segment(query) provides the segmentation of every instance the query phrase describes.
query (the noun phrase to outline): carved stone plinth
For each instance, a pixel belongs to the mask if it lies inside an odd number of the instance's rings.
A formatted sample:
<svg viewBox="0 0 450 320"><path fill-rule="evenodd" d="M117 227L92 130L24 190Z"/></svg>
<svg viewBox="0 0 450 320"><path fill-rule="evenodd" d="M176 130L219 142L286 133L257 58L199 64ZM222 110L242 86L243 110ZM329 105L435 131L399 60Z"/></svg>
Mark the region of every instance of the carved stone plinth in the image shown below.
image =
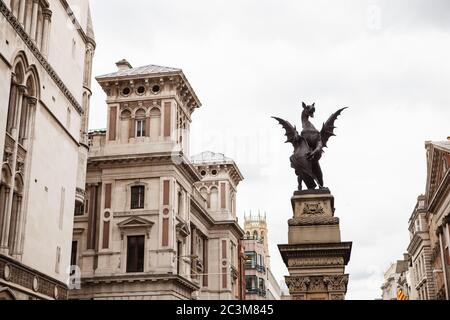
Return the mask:
<svg viewBox="0 0 450 320"><path fill-rule="evenodd" d="M288 221L288 244L278 246L282 257L288 269L290 275L285 277L292 299L297 300L344 300L349 277L345 272L345 268L350 258L352 242L341 242L339 223L339 219L334 216L334 199L329 190L319 190L297 191L292 198L293 218Z"/></svg>

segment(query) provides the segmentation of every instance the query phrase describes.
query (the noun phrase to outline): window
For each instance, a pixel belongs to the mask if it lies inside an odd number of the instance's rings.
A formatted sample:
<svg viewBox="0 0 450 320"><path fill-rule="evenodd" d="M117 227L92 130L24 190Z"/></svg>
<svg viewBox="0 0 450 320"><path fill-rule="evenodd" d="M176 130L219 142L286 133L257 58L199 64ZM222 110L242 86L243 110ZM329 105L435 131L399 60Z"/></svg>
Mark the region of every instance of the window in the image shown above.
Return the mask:
<svg viewBox="0 0 450 320"><path fill-rule="evenodd" d="M181 260L180 262L182 255L182 243L181 241L177 241L177 273L179 276L180 272L180 266Z"/></svg>
<svg viewBox="0 0 450 320"><path fill-rule="evenodd" d="M141 120L136 120L136 137L144 137L145 135L145 120L143 119Z"/></svg>
<svg viewBox="0 0 450 320"><path fill-rule="evenodd" d="M259 285L258 287L261 292L265 291L265 285L264 278L260 278L258 279L259 281Z"/></svg>
<svg viewBox="0 0 450 320"><path fill-rule="evenodd" d="M245 276L245 280L246 288L247 291L251 291L257 288L257 277L255 276Z"/></svg>
<svg viewBox="0 0 450 320"><path fill-rule="evenodd" d="M145 236L127 236L127 263L126 272L144 272L144 244Z"/></svg>
<svg viewBox="0 0 450 320"><path fill-rule="evenodd" d="M178 212L177 212L180 217L183 213L183 194L180 190L178 193Z"/></svg>
<svg viewBox="0 0 450 320"><path fill-rule="evenodd" d="M245 268L249 269L251 268L255 268L257 263L257 256L255 252L245 252L246 257Z"/></svg>
<svg viewBox="0 0 450 320"><path fill-rule="evenodd" d="M84 204L80 202L76 202L75 204L75 208L74 215L77 216L83 216L84 214Z"/></svg>
<svg viewBox="0 0 450 320"><path fill-rule="evenodd" d="M72 241L71 254L70 266L71 265L70 271L70 275L72 275L76 272L75 271L74 265L75 267L77 264L77 250L78 242L76 241Z"/></svg>
<svg viewBox="0 0 450 320"><path fill-rule="evenodd" d="M142 209L144 208L144 204L145 188L144 186L135 186L131 187L131 209Z"/></svg>

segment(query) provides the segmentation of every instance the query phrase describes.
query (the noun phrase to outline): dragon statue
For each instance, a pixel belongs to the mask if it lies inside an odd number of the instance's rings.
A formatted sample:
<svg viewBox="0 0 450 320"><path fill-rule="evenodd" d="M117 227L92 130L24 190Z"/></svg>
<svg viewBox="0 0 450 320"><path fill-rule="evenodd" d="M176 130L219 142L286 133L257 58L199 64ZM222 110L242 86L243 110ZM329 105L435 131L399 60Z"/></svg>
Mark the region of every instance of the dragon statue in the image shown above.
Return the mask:
<svg viewBox="0 0 450 320"><path fill-rule="evenodd" d="M324 147L327 147L327 142L331 136L335 136L334 131L335 128L334 123L337 118L345 108L340 109L330 116L330 118L324 123L321 131L318 131L309 120L310 116L313 119L315 111L315 103L308 105L302 102L303 111L301 115L302 125L302 130L299 135L295 126L293 126L287 121L277 117L271 117L278 121L286 131L287 140L286 143L292 143L294 148L294 152L290 159L291 163L291 167L295 169L295 172L298 178L298 190L302 190L302 180L305 184L308 190L314 190L318 185L320 189L324 189L323 176L319 161L321 159Z"/></svg>

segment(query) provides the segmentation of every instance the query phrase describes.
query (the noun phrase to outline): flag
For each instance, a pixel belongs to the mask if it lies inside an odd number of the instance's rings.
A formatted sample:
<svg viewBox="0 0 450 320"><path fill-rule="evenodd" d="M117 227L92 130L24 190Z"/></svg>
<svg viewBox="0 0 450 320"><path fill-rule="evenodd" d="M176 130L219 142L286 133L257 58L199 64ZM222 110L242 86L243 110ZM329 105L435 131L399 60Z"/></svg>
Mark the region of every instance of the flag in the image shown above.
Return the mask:
<svg viewBox="0 0 450 320"><path fill-rule="evenodd" d="M397 292L397 300L409 300L409 297L404 293L403 292L401 289L398 289Z"/></svg>

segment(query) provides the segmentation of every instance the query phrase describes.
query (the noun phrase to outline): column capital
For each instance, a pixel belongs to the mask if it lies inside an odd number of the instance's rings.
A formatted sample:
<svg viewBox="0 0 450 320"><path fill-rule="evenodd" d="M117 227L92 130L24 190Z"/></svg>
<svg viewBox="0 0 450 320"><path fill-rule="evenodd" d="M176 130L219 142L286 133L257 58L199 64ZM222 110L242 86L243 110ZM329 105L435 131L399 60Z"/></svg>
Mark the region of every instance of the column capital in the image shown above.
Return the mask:
<svg viewBox="0 0 450 320"><path fill-rule="evenodd" d="M52 11L50 9L46 8L47 9L43 9L42 12L44 19L50 20L52 15Z"/></svg>
<svg viewBox="0 0 450 320"><path fill-rule="evenodd" d="M22 84L18 84L16 85L20 93L25 93L27 90L27 86Z"/></svg>
<svg viewBox="0 0 450 320"><path fill-rule="evenodd" d="M37 103L37 99L36 97L28 96L27 99L28 103L32 105L36 105Z"/></svg>

